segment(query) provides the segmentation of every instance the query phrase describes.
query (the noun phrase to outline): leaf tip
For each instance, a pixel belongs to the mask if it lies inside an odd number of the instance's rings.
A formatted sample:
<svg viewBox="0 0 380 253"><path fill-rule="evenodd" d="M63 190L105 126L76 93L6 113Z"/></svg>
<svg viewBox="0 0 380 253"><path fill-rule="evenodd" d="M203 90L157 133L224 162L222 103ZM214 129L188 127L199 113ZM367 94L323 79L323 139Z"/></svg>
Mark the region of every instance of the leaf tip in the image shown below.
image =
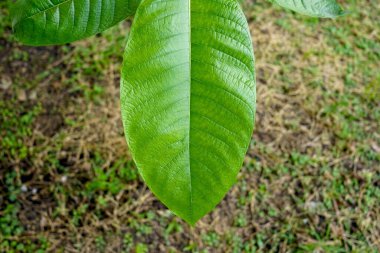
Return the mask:
<svg viewBox="0 0 380 253"><path fill-rule="evenodd" d="M187 218L183 218L181 217L186 223L192 227L195 227L196 223L200 220L201 217L197 218L190 218L192 219Z"/></svg>

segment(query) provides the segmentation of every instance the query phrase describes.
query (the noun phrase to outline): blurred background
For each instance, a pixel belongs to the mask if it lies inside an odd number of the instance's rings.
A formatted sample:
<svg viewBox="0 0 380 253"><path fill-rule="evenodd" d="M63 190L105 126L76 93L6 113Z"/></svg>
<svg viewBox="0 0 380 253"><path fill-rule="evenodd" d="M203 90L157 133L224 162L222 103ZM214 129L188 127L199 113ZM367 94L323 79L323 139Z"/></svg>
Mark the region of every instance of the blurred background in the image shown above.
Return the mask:
<svg viewBox="0 0 380 253"><path fill-rule="evenodd" d="M18 43L12 35L8 11L11 1L0 0L0 252L260 252L379 252L380 248L380 3L376 0L346 0L340 2L352 14L336 20L326 20L304 17L282 9L263 0L242 2L251 30L257 62L257 119L251 145L236 184L213 212L191 227L175 216L157 201L142 181L130 156L123 134L119 108L119 72L130 21L125 22L95 37L60 47L27 47Z"/></svg>

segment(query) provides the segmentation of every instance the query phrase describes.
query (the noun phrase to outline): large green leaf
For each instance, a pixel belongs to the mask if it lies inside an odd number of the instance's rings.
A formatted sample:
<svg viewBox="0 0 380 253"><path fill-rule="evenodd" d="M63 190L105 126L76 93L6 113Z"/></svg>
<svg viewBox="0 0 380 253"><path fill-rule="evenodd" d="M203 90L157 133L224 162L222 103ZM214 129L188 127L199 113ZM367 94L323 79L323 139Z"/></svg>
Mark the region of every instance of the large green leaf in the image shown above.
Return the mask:
<svg viewBox="0 0 380 253"><path fill-rule="evenodd" d="M272 0L282 7L287 8L299 13L310 16L326 18L334 18L346 14L343 10L335 0Z"/></svg>
<svg viewBox="0 0 380 253"><path fill-rule="evenodd" d="M125 51L121 85L121 103L123 120L127 141L141 175L154 194L175 213L191 224L213 209L220 201L235 181L249 144L253 128L255 107L255 77L252 45L247 23L238 3L234 0L143 0L137 11L129 39Z"/></svg>
<svg viewBox="0 0 380 253"><path fill-rule="evenodd" d="M84 38L100 32L114 25L129 16L134 14L140 0L18 0L15 4L11 11L13 20L13 28L16 36L21 42L31 45L40 45L63 44Z"/></svg>

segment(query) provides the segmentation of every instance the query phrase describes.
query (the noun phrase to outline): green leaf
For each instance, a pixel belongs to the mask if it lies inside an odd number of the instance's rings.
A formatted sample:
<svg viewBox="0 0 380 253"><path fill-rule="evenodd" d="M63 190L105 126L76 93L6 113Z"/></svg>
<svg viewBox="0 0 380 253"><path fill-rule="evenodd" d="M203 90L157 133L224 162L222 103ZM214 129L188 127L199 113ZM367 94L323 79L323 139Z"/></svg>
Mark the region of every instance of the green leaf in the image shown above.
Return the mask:
<svg viewBox="0 0 380 253"><path fill-rule="evenodd" d="M274 0L272 1L283 7L308 16L318 17L325 18L335 18L343 15L346 13L343 10L335 0Z"/></svg>
<svg viewBox="0 0 380 253"><path fill-rule="evenodd" d="M134 14L140 0L48 0L18 0L13 7L11 11L13 22L13 29L15 34L18 39L25 44L32 45L42 45L63 44L85 38L103 31L130 16Z"/></svg>
<svg viewBox="0 0 380 253"><path fill-rule="evenodd" d="M137 11L128 42L125 50L121 84L121 103L123 120L127 141L141 175L154 194L170 209L189 223L193 224L217 205L235 181L248 147L253 129L256 93L253 50L247 22L236 0L143 0Z"/></svg>

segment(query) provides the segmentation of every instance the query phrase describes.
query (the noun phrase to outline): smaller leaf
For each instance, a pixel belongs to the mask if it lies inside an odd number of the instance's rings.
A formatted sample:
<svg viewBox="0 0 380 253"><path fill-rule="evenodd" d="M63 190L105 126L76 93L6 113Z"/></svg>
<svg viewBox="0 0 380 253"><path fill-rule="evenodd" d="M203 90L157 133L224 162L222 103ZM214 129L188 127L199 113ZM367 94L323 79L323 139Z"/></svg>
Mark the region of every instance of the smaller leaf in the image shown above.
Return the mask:
<svg viewBox="0 0 380 253"><path fill-rule="evenodd" d="M272 1L283 7L308 16L326 18L335 18L347 14L335 0L274 0Z"/></svg>
<svg viewBox="0 0 380 253"><path fill-rule="evenodd" d="M41 0L18 0L11 9L11 13L14 33L18 40L25 44L34 46L63 44L82 39L99 33L113 26L128 17L134 14L141 0L53 0L49 1Z"/></svg>

